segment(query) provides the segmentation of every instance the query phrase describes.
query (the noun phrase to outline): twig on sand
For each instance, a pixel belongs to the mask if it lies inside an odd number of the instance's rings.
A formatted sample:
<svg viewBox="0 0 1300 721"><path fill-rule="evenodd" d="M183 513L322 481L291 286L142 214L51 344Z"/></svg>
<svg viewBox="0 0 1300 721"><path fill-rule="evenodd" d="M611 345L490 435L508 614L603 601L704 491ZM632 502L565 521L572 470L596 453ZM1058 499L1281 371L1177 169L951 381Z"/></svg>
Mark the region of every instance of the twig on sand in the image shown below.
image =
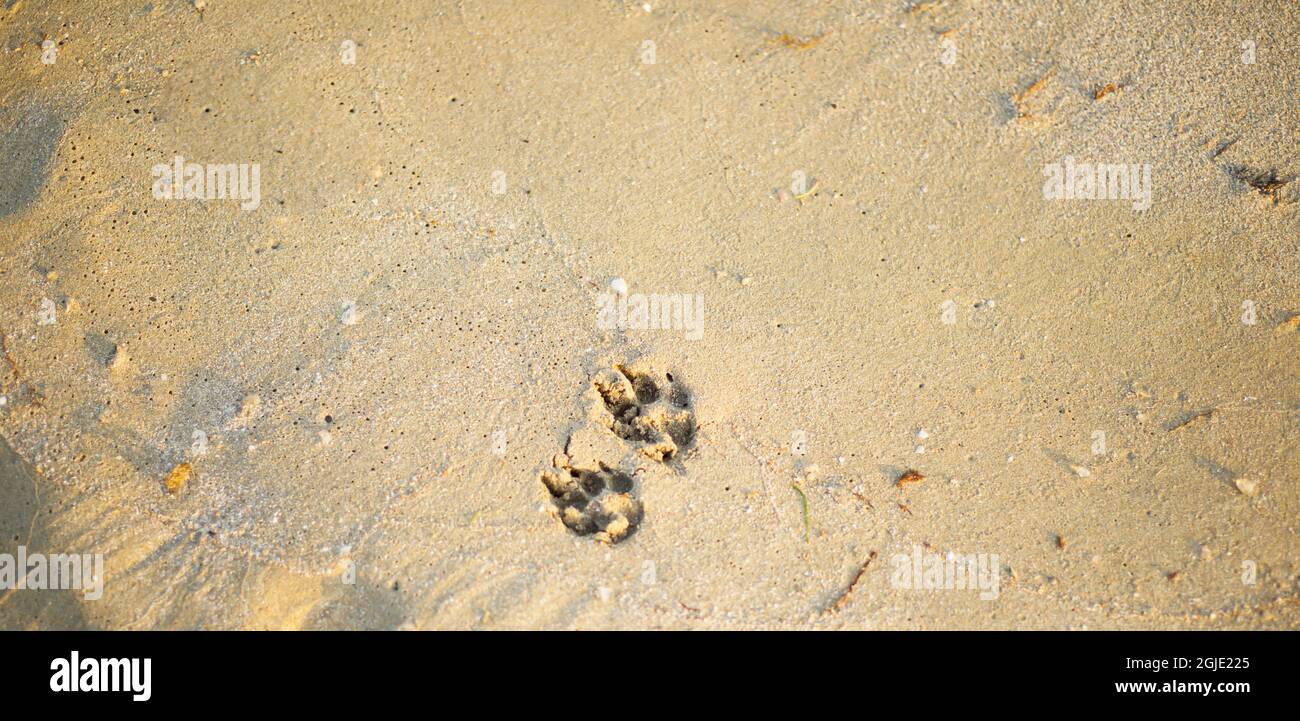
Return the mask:
<svg viewBox="0 0 1300 721"><path fill-rule="evenodd" d="M1119 90L1120 86L1115 83L1111 82L1096 88L1093 93L1093 97L1094 101L1099 101L1106 96Z"/></svg>
<svg viewBox="0 0 1300 721"><path fill-rule="evenodd" d="M865 573L872 562L877 556L877 551L871 551L866 560L859 568L853 579L846 588L825 611L827 613L836 613L840 610L847 604L848 600L861 581Z"/></svg>
<svg viewBox="0 0 1300 721"><path fill-rule="evenodd" d="M783 32L772 40L772 42L788 47L800 50L810 49L818 44L823 40L827 33L823 33L804 39L793 36L788 33Z"/></svg>
<svg viewBox="0 0 1300 721"><path fill-rule="evenodd" d="M1213 415L1215 408L1208 409L1192 413L1174 423L1166 428L1166 432L1172 432L1209 418Z"/></svg>
<svg viewBox="0 0 1300 721"><path fill-rule="evenodd" d="M868 510L875 510L869 498L860 493L856 491L851 491L855 498L856 498L866 506Z"/></svg>
<svg viewBox="0 0 1300 721"><path fill-rule="evenodd" d="M1054 68L1049 70L1037 80L1024 90L1011 96L1011 99L1016 109L1018 117L1028 119L1038 117L1026 108L1026 102L1030 96L1042 89L1055 72Z"/></svg>

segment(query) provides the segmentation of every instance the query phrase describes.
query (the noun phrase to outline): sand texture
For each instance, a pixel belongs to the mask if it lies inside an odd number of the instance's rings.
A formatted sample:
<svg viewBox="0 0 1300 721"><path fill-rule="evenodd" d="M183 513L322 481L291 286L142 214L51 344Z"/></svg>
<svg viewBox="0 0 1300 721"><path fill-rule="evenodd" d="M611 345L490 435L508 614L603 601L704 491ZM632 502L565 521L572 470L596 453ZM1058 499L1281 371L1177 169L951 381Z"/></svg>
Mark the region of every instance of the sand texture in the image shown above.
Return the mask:
<svg viewBox="0 0 1300 721"><path fill-rule="evenodd" d="M652 2L0 0L0 551L103 554L105 592L0 590L0 628L213 629L691 629L1300 629L1300 118L1300 3L1208 1ZM256 165L258 196L160 197L157 175L180 155L184 163ZM904 570L949 557L987 564L987 587L930 588ZM1080 164L1123 167L1131 197L1088 199ZM1053 198L1052 178L1069 167L1072 195Z"/></svg>

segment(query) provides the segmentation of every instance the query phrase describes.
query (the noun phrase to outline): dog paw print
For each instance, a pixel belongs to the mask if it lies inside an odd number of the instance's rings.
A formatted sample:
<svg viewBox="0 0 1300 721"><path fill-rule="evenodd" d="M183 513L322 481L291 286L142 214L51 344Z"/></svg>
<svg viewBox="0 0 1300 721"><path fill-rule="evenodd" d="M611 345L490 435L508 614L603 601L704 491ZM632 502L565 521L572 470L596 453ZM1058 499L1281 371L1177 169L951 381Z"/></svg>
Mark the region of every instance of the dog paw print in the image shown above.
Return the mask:
<svg viewBox="0 0 1300 721"><path fill-rule="evenodd" d="M551 467L542 471L540 478L551 499L557 517L571 531L607 543L617 543L633 534L645 516L638 492L647 460L678 467L683 452L694 446L697 430L691 395L684 384L644 363L614 365L599 372L583 395L588 417L568 436L564 451L552 459Z"/></svg>
<svg viewBox="0 0 1300 721"><path fill-rule="evenodd" d="M640 453L655 461L666 462L673 459L694 442L696 432L695 417L691 409L690 396L684 385L674 380L671 374L631 368L619 365L598 375L592 383L603 404L604 413L597 412L597 420L617 436L636 445Z"/></svg>
<svg viewBox="0 0 1300 721"><path fill-rule="evenodd" d="M541 478L552 498L560 519L567 528L579 535L594 535L597 540L608 543L617 543L635 532L643 516L642 504L632 494L635 484L632 476L617 469L582 470L570 467L543 470Z"/></svg>

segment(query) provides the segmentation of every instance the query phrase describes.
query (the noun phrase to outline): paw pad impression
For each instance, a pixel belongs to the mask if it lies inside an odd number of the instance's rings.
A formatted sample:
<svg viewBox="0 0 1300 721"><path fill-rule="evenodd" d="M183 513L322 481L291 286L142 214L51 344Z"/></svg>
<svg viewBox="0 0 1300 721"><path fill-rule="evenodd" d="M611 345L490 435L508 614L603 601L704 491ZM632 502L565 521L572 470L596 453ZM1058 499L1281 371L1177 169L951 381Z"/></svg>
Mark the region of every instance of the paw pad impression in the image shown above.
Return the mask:
<svg viewBox="0 0 1300 721"><path fill-rule="evenodd" d="M588 412L584 423L569 435L564 452L553 457L552 467L541 471L541 480L552 501L556 514L565 526L578 535L592 535L601 542L616 543L630 536L643 520L644 510L637 491L643 474L636 472L640 463L646 459L665 464L678 461L682 453L694 445L697 429L691 394L681 382L643 362L631 364L616 364L599 372L582 396Z"/></svg>

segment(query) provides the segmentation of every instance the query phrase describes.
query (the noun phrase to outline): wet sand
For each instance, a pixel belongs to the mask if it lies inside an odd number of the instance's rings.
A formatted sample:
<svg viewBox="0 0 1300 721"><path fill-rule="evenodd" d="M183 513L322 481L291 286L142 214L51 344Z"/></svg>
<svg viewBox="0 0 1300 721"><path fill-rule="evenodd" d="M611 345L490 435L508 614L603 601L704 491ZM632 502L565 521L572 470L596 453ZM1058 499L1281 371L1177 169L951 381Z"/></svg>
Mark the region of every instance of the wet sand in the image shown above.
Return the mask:
<svg viewBox="0 0 1300 721"><path fill-rule="evenodd" d="M0 2L0 491L0 552L103 554L104 592L0 590L0 628L842 628L1293 629L1299 627L1300 244L1297 220L1297 6L1293 3L814 3L134 2ZM158 186L179 158L203 168L202 186ZM1117 187L1088 187L1098 164Z"/></svg>

